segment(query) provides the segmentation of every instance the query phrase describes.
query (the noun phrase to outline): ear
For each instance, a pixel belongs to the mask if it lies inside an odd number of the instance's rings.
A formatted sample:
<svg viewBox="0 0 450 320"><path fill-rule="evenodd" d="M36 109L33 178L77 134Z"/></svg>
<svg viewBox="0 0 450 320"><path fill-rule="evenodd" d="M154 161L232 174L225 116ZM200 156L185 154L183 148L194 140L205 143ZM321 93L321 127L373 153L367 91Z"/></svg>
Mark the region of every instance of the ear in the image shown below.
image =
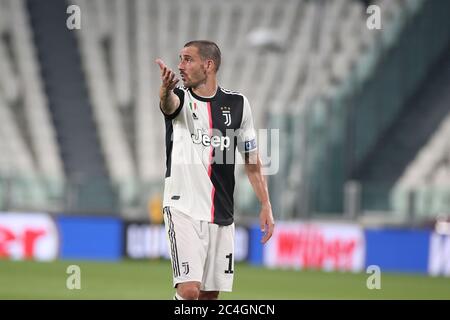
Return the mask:
<svg viewBox="0 0 450 320"><path fill-rule="evenodd" d="M206 63L207 61L206 67L208 71L214 71L215 69L215 65L213 60L207 60Z"/></svg>

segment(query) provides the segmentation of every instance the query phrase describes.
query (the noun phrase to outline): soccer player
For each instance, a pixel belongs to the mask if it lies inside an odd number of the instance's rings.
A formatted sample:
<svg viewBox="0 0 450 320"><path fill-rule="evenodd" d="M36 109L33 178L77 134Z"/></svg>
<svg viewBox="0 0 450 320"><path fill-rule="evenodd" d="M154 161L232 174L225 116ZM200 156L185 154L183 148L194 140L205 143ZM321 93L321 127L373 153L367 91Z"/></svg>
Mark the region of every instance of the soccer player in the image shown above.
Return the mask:
<svg viewBox="0 0 450 320"><path fill-rule="evenodd" d="M165 117L166 131L166 166L164 198L164 221L168 237L173 273L173 284L176 289L175 299L183 300L202 299L217 299L220 291L232 291L234 268L234 224L233 215L234 205L233 196L235 181L234 173L235 151L236 147L245 157L245 169L251 184L261 204L260 223L263 234L261 242L266 243L272 235L274 228L274 221L266 181L262 173L261 162L257 151L256 138L249 102L244 95L226 90L218 86L216 75L221 63L221 51L214 42L198 40L186 43L180 53L179 70L184 87L176 87L179 80L174 72L160 59L155 60L161 69L160 108Z"/></svg>

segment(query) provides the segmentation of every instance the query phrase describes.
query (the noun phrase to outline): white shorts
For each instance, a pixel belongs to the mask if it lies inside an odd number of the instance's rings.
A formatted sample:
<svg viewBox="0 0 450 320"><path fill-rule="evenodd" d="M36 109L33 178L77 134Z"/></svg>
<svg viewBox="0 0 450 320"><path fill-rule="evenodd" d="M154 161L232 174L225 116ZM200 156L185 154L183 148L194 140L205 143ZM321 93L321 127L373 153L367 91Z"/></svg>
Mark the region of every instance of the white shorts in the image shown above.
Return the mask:
<svg viewBox="0 0 450 320"><path fill-rule="evenodd" d="M173 284L175 288L180 283L191 281L196 281L201 283L200 290L207 291L223 291L232 292L234 269L234 223L227 226L220 226L216 224L205 221L196 220L185 214L171 207L164 207L164 219L173 272Z"/></svg>

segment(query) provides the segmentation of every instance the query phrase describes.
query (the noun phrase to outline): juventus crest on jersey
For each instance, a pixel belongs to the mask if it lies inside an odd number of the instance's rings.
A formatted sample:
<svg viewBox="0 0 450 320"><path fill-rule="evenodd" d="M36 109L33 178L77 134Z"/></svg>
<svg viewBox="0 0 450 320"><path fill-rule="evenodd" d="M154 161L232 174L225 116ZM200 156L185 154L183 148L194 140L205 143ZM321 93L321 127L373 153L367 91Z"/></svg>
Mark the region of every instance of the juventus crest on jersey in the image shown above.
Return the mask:
<svg viewBox="0 0 450 320"><path fill-rule="evenodd" d="M164 206L173 207L198 220L208 221L221 225L228 225L233 223L234 202L233 197L235 182L234 172L236 147L240 152L250 152L256 150L256 137L249 102L244 95L219 88L214 96L207 98L198 96L190 89L182 87L174 89L174 93L180 98L180 106L172 115L165 115L166 131L166 172L164 196Z"/></svg>

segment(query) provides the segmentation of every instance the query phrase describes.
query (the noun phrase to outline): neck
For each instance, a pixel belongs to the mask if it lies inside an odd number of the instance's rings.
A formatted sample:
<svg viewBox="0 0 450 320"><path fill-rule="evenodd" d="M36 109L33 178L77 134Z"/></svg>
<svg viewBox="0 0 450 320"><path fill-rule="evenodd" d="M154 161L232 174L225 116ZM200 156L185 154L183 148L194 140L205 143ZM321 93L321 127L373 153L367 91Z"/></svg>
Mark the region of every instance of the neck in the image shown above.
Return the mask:
<svg viewBox="0 0 450 320"><path fill-rule="evenodd" d="M206 97L210 97L214 96L217 90L217 80L214 78L210 79L207 80L207 81L192 89L195 94L199 96Z"/></svg>

